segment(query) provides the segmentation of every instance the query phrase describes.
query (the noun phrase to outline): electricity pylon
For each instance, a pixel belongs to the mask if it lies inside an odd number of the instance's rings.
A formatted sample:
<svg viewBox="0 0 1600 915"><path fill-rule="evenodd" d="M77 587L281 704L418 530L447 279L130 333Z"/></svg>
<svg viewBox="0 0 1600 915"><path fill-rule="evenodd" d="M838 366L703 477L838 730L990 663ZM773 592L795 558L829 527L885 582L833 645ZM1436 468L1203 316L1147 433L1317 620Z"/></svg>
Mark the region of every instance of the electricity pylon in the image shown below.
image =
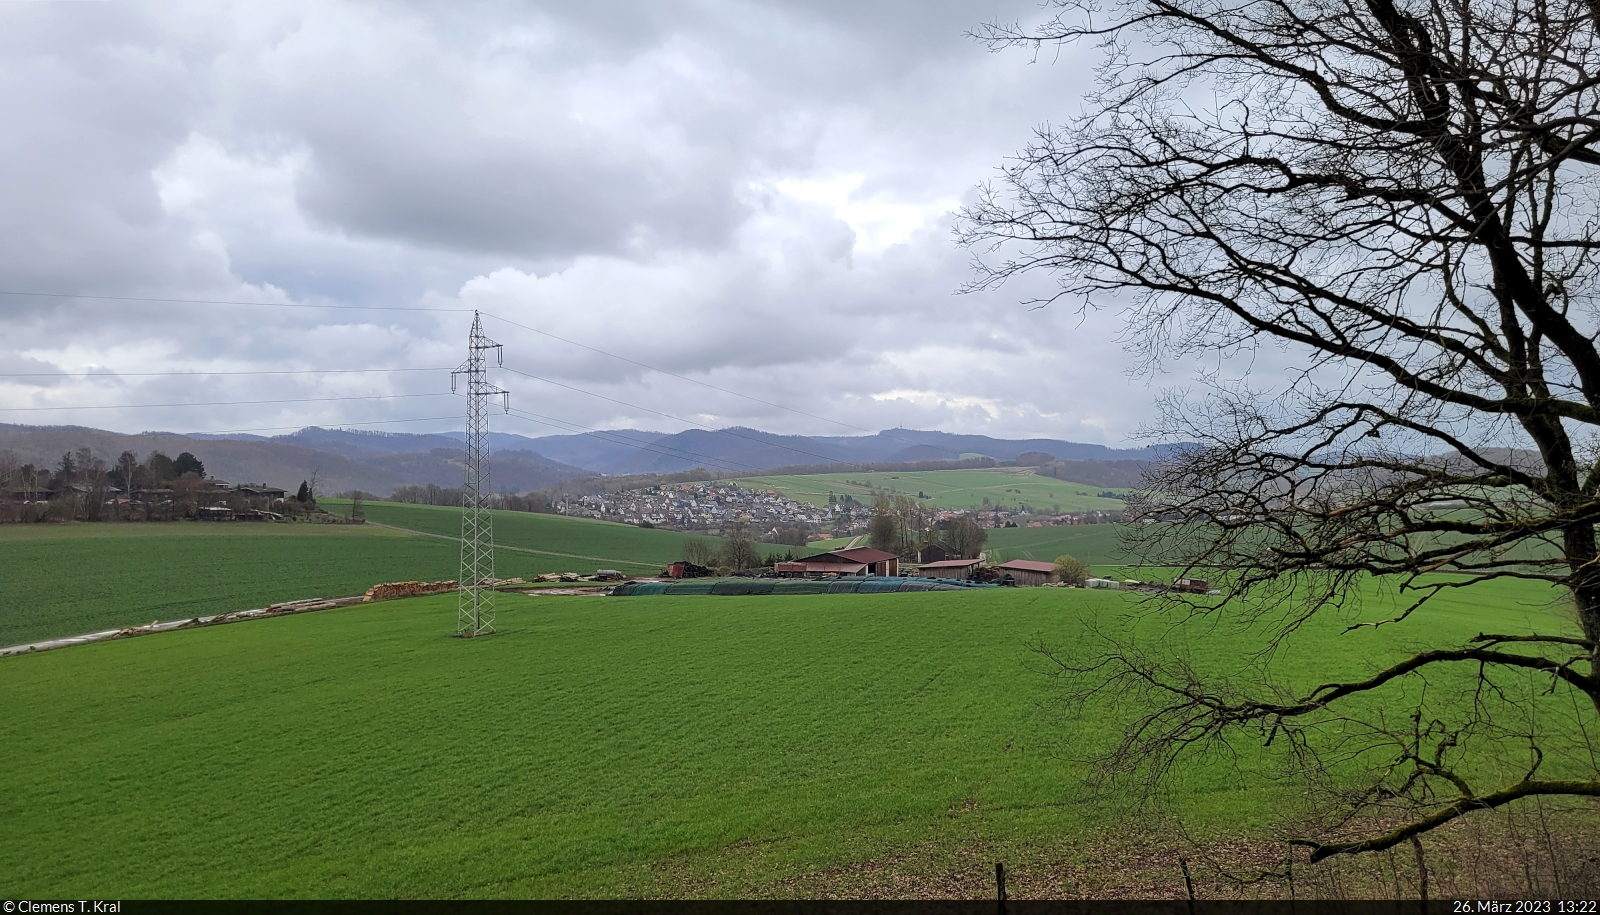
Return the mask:
<svg viewBox="0 0 1600 915"><path fill-rule="evenodd" d="M465 479L462 498L461 564L458 591L458 637L473 637L494 632L495 606L492 517L485 503L490 483L490 450L487 401L490 396L501 395L505 410L509 413L509 392L490 384L486 378L486 350L496 348L498 364L503 366L503 347L483 335L480 316L475 312L469 342L469 359L451 374L452 393L457 391L457 375L466 377L466 401Z"/></svg>

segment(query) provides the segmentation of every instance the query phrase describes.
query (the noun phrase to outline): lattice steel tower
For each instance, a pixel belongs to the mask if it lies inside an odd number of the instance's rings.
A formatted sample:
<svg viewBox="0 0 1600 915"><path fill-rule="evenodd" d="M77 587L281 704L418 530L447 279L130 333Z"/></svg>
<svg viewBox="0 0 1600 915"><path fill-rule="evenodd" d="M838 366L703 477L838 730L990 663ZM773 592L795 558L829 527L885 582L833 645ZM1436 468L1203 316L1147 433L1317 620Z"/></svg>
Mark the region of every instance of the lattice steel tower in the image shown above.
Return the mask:
<svg viewBox="0 0 1600 915"><path fill-rule="evenodd" d="M458 595L458 637L471 637L494 632L495 607L492 517L485 503L490 483L490 450L487 402L490 396L502 395L505 410L509 413L509 392L490 384L486 378L486 350L496 348L498 364L503 365L503 347L483 335L480 316L475 312L469 342L469 357L451 376L452 393L457 391L457 376L465 376L467 388L465 459L466 467L462 504L461 560Z"/></svg>

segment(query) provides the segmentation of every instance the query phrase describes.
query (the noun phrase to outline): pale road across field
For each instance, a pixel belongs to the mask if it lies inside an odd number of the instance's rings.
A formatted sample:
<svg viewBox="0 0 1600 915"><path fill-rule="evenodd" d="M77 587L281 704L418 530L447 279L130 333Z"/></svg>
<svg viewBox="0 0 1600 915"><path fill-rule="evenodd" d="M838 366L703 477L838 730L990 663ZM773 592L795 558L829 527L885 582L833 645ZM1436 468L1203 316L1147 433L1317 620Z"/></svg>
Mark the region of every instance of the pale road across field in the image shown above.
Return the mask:
<svg viewBox="0 0 1600 915"><path fill-rule="evenodd" d="M659 568L661 564L586 555L557 552L512 546L496 543L495 548L534 554L586 560L617 564L624 564L652 568ZM424 536L434 537L460 543L460 537L421 531L367 520L365 523L374 526Z"/></svg>

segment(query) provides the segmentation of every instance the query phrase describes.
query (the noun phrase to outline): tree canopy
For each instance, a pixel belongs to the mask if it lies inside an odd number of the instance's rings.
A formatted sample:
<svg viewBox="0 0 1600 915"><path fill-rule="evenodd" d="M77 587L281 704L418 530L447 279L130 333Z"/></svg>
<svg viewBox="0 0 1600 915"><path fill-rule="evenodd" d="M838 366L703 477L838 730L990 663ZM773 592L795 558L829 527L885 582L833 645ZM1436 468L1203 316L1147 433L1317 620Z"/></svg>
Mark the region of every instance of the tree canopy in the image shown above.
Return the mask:
<svg viewBox="0 0 1600 915"><path fill-rule="evenodd" d="M1503 631L1425 650L1399 665L1278 698L1239 695L1197 679L1174 659L1117 644L1097 660L1058 656L1066 668L1097 671L1146 705L1110 764L1160 774L1179 754L1243 730L1315 750L1312 728L1445 667L1475 668L1487 695L1520 676L1543 678L1544 697L1485 704L1436 726L1371 729L1372 747L1388 754L1334 825L1301 839L1314 857L1392 847L1462 815L1536 795L1600 795L1600 771L1534 727L1526 765L1486 788L1463 777L1494 744L1485 721L1533 720L1580 699L1591 729L1600 706L1600 364L1595 305L1600 223L1600 4L1575 0L1126 0L1100 8L1061 3L1055 18L1036 30L996 23L978 32L994 49L1093 43L1106 55L1084 115L1043 129L963 214L961 237L978 255L977 289L1041 271L1058 283L1044 301L1119 308L1145 370L1206 356L1216 368L1194 393L1167 396L1156 435L1193 444L1156 469L1130 501L1134 551L1148 563L1225 574L1229 593L1194 609L1273 625L1275 645L1316 614L1347 611L1363 581L1393 579L1404 598L1394 617L1410 622L1434 595L1498 578L1557 584L1572 605L1572 629L1529 628L1510 612ZM1556 754L1586 774L1546 775Z"/></svg>

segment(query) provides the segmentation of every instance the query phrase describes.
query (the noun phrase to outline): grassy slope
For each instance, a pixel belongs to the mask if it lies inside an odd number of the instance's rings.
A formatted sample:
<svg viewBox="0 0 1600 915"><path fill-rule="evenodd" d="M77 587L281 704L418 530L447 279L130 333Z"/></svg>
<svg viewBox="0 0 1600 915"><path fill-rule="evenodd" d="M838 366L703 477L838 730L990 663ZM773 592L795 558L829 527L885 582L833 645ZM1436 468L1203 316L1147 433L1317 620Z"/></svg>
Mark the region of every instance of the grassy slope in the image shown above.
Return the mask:
<svg viewBox="0 0 1600 915"><path fill-rule="evenodd" d="M166 523L156 524L52 524L0 525L0 645L255 607L293 599L357 594L384 581L455 579L459 568L459 546L448 538L460 535L458 509L370 503L366 515L371 520L441 535L430 537L366 526ZM501 577L524 577L550 571L589 572L608 565L633 574L654 573L665 563L681 557L682 534L588 520L512 512L495 512L497 544L547 552L497 549L496 568Z"/></svg>
<svg viewBox="0 0 1600 915"><path fill-rule="evenodd" d="M1063 645L1082 638L1084 621L1128 607L1122 594L1042 589L944 594L754 598L504 598L499 637L453 641L454 602L430 597L82 647L0 660L0 821L7 824L0 860L10 894L31 898L188 897L785 895L788 878L900 851L951 856L976 849L976 868L1026 848L1126 830L1125 811L1086 804L1081 774L1059 756L1105 740L1116 728L1108 716L1061 717L1040 707L1046 684L1024 642L1039 635ZM1223 765L1191 766L1178 793L1193 828L1250 832L1286 803L1284 792ZM1507 625L1506 614L1549 617L1537 594L1496 583L1429 611L1416 622L1456 638ZM1394 654L1402 626L1337 635L1337 624L1318 626L1284 659L1304 680L1324 677L1335 662ZM1236 644L1215 634L1193 646L1202 667L1235 656ZM1245 747L1246 770L1261 751Z"/></svg>
<svg viewBox="0 0 1600 915"><path fill-rule="evenodd" d="M860 501L869 501L873 488L914 496L924 492L928 504L941 508L977 508L987 496L996 507L1016 507L1022 502L1040 510L1082 511L1096 509L1121 511L1126 504L1120 500L1100 498L1097 494L1105 489L1036 475L1031 468L999 468L986 470L940 471L895 473L866 471L831 474L755 477L734 480L738 485L775 490L795 500L826 506L828 494L850 495Z"/></svg>
<svg viewBox="0 0 1600 915"><path fill-rule="evenodd" d="M161 523L153 524L0 525L0 644L10 645L39 639L261 606L285 600L357 594L382 581L454 578L460 555L455 543L369 527L307 525Z"/></svg>
<svg viewBox="0 0 1600 915"><path fill-rule="evenodd" d="M1002 528L989 531L985 549L991 561L998 562L1014 559L1030 559L1050 562L1064 554L1069 554L1097 568L1120 563L1126 559L1118 544L1119 525L1097 524L1034 528Z"/></svg>

